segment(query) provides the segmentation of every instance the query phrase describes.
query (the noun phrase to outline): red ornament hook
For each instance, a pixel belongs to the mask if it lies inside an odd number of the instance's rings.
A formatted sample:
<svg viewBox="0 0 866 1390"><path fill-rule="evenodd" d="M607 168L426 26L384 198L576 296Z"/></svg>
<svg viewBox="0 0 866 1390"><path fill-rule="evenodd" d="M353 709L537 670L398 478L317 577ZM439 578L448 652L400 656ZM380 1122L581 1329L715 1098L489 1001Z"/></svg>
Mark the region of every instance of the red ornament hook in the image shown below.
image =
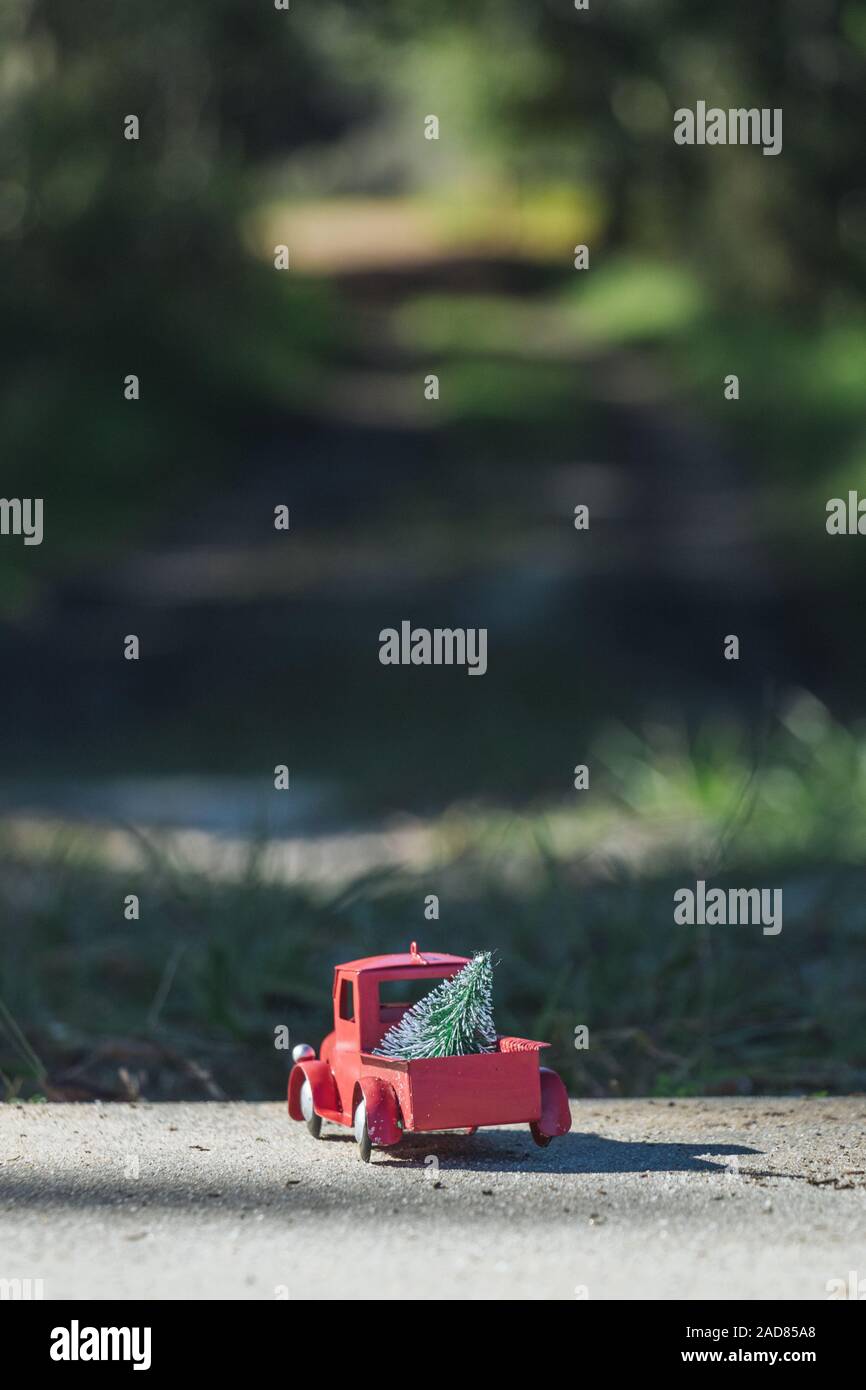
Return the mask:
<svg viewBox="0 0 866 1390"><path fill-rule="evenodd" d="M420 964L426 964L428 963L424 957L418 952L417 943L413 941L410 946L410 955L413 963Z"/></svg>

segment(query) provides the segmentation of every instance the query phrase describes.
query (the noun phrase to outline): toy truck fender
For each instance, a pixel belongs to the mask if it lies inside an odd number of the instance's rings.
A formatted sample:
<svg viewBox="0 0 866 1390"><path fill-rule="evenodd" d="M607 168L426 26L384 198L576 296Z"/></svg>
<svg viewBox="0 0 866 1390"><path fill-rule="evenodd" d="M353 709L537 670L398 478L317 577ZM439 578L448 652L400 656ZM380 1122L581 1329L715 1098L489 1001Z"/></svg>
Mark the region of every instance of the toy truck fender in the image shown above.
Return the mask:
<svg viewBox="0 0 866 1390"><path fill-rule="evenodd" d="M551 1069L540 1067L541 1095L541 1113L538 1123L538 1128L542 1134L552 1137L560 1136L570 1131L572 1122L567 1090L559 1075Z"/></svg>
<svg viewBox="0 0 866 1390"><path fill-rule="evenodd" d="M358 1086L366 1103L367 1126L371 1143L377 1146L385 1147L400 1143L403 1132L400 1122L400 1112L397 1097L393 1087L381 1078L374 1076L362 1076L359 1080Z"/></svg>
<svg viewBox="0 0 866 1390"><path fill-rule="evenodd" d="M317 1113L340 1111L340 1105L334 1080L329 1064L324 1060L310 1059L295 1064L290 1074L288 1088L288 1107L290 1118L299 1121L303 1119L300 1101L301 1089L305 1079L309 1081L311 1088L314 1108Z"/></svg>

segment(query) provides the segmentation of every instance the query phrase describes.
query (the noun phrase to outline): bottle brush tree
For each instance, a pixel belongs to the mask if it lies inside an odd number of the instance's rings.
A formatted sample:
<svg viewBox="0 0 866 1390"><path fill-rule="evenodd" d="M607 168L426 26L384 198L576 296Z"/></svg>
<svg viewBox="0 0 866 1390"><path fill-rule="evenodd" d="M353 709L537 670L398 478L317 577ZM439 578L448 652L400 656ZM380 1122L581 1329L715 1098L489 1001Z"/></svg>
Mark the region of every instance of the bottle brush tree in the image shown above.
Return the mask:
<svg viewBox="0 0 866 1390"><path fill-rule="evenodd" d="M492 958L490 952L479 952L454 976L442 982L405 1013L400 1021L387 1031L374 1053L404 1060L414 1060L494 1051L497 1045L492 1010Z"/></svg>

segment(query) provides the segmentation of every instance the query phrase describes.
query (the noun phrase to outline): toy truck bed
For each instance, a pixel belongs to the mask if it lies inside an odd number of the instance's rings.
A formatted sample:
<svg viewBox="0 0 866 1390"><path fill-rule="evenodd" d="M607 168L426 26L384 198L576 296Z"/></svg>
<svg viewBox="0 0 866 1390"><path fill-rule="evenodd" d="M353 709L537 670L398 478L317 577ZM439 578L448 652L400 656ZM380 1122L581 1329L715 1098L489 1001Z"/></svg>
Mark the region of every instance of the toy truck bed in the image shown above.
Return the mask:
<svg viewBox="0 0 866 1390"><path fill-rule="evenodd" d="M520 1039L500 1039L497 1052L408 1061L361 1053L362 1074L387 1082L395 1090L406 1130L418 1132L443 1129L470 1128L516 1122L538 1121L542 1110L539 1048L547 1045Z"/></svg>

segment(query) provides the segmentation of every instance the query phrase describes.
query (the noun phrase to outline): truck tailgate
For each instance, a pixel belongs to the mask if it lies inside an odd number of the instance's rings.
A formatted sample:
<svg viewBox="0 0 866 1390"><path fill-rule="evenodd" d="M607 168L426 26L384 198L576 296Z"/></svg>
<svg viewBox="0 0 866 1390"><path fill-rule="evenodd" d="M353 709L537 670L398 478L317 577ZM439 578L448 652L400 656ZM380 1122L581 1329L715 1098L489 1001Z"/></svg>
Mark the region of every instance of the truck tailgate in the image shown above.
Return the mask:
<svg viewBox="0 0 866 1390"><path fill-rule="evenodd" d="M538 1050L500 1052L410 1061L408 1067L412 1129L419 1131L480 1126L538 1119L541 1112L539 1061Z"/></svg>

